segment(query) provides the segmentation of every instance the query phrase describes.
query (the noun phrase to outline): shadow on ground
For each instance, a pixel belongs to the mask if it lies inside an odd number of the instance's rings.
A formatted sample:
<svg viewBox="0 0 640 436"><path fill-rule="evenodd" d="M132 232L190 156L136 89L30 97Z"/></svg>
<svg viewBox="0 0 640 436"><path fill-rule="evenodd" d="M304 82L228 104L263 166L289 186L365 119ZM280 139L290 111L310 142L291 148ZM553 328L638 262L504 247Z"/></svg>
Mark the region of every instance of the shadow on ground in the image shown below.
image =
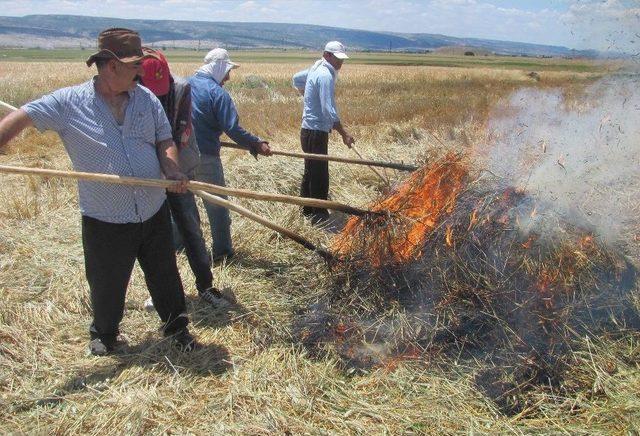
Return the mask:
<svg viewBox="0 0 640 436"><path fill-rule="evenodd" d="M14 412L24 412L37 407L54 407L63 403L67 396L89 390L96 392L105 391L111 388L110 380L118 378L121 373L130 368L138 367L146 369L150 372L162 372L178 374L184 376L196 376L201 377L220 376L231 367L229 351L223 346L215 344L206 344L199 349L190 353L182 353L174 348L170 340L166 338L157 338L152 333L142 342L132 346L125 343L118 347L115 352L107 357L94 357L95 366L80 369L60 386L54 388L52 394L39 399L13 404Z"/></svg>
<svg viewBox="0 0 640 436"><path fill-rule="evenodd" d="M247 322L251 323L252 318L250 313L243 305L239 303L232 289L228 287L221 289L222 294L229 303L228 307L215 307L202 300L196 295L190 295L186 296L188 310L190 318L193 324L199 326L205 326L216 329L240 322Z"/></svg>

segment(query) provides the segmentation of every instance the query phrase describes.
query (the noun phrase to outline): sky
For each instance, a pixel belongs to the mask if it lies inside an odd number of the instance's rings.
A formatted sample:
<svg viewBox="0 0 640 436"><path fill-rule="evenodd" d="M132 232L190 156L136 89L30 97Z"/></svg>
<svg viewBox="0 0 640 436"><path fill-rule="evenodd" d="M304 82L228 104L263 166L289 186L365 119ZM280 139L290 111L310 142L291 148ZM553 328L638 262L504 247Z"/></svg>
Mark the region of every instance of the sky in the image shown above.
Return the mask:
<svg viewBox="0 0 640 436"><path fill-rule="evenodd" d="M314 24L357 29L411 33L433 33L459 37L471 37L565 46L570 48L621 51L633 54L640 53L640 0L374 0L85 0L0 0L0 11L7 16L21 16L31 14L66 14L130 18L218 21L269 22Z"/></svg>

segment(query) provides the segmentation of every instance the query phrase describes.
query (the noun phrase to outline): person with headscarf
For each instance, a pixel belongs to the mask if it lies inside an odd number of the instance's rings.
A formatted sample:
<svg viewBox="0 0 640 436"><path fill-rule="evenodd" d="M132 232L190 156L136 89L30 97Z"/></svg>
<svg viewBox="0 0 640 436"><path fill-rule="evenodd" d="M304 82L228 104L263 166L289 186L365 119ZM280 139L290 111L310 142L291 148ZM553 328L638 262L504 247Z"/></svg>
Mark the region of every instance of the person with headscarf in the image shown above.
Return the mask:
<svg viewBox="0 0 640 436"><path fill-rule="evenodd" d="M190 79L192 103L192 120L197 143L201 154L201 162L196 172L196 180L225 187L224 171L220 157L220 136L225 133L238 144L249 148L252 154L271 155L270 144L240 127L238 114L230 94L222 87L230 78L230 71L240 66L231 61L228 52L220 47L210 51L204 58L204 63ZM214 263L230 258L234 255L230 229L231 221L228 210L220 206L206 204L205 208L208 216L212 238L212 254Z"/></svg>
<svg viewBox="0 0 640 436"><path fill-rule="evenodd" d="M200 154L192 131L191 112L191 89L187 80L171 73L167 59L161 51L143 47L144 52L151 55L142 62L144 73L140 80L142 84L157 96L166 114L171 127L174 141L178 148L181 171L191 179L195 179L195 172L200 162ZM202 233L200 217L193 192L188 191L184 193L166 193L172 216L174 242L178 250L183 247L195 279L196 288L200 299L217 308L224 308L230 304L218 289L213 286L212 262ZM145 308L150 309L154 306L150 299L145 302Z"/></svg>

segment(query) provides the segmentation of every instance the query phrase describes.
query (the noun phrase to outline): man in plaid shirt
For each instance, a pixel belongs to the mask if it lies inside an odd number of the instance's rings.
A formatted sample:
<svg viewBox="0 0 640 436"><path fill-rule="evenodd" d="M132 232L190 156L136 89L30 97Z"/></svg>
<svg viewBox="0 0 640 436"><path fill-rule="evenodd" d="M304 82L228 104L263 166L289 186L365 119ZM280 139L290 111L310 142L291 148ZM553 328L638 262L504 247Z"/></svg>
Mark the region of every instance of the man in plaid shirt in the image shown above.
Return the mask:
<svg viewBox="0 0 640 436"><path fill-rule="evenodd" d="M147 178L165 178L180 181L170 191L185 192L187 177L179 170L177 150L172 138L171 128L160 102L150 91L137 84L137 76L144 74L141 63L144 58L138 33L127 29L114 28L101 32L98 38L99 51L87 59L87 66L97 63L98 75L86 83L58 90L26 105L0 121L0 148L25 128L34 126L39 130L54 130L59 134L75 170ZM95 355L107 354L116 348L120 322L123 316L126 291L136 258L143 270L148 288L163 324L162 331L183 351L193 350L198 345L188 330L184 293L177 267L171 236L169 213L164 189L104 184L99 182L79 181L78 185L86 275L90 288L93 319L90 329L89 351Z"/></svg>

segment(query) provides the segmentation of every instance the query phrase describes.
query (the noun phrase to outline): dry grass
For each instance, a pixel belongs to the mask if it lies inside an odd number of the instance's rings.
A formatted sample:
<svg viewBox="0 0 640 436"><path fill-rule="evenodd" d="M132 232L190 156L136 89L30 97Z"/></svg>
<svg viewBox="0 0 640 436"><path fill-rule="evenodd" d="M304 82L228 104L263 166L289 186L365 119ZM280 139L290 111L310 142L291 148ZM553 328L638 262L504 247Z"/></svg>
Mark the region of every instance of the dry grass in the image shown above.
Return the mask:
<svg viewBox="0 0 640 436"><path fill-rule="evenodd" d="M532 407L515 416L505 416L477 390L472 380L480 366L455 361L401 362L397 368L350 374L334 358L312 358L292 339L291 324L297 313L327 291L332 278L317 256L249 221L235 217L232 229L239 259L214 269L216 285L232 288L239 305L226 312L212 311L195 299L188 302L195 333L207 347L187 357L176 352L159 338L157 317L141 309L148 292L137 267L130 286L122 329L129 341L129 352L102 359L85 356L90 313L83 264L74 183L1 175L0 191L0 428L3 433L103 434L107 433L288 434L508 433L632 433L640 431L639 358L638 336L582 341L575 351L566 390L552 394L542 389L532 394ZM526 71L346 65L339 82L338 100L344 121L353 129L361 151L371 158L416 161L437 153L435 149L463 149L484 135L484 124L492 106L519 86L562 87L568 95L578 95L592 75L583 73L543 72L540 81L531 80ZM244 64L229 84L245 125L269 139L278 148L296 150L301 101L290 86L291 74L306 65ZM0 99L18 105L52 89L85 80L93 73L81 65L61 63L0 63ZM303 163L284 158L254 159L231 150L223 152L229 185L295 195ZM70 165L56 135L30 131L12 143L0 160L4 164L14 164L66 168ZM354 205L364 205L379 195L378 178L366 168L332 165L332 198ZM308 226L295 207L241 201L243 205L312 239L328 245L330 235ZM184 256L178 259L188 295L195 295L194 281ZM175 64L174 71L183 75L193 71L196 64ZM331 148L336 154L349 155L333 135ZM400 173L388 172L394 181L405 177Z"/></svg>

